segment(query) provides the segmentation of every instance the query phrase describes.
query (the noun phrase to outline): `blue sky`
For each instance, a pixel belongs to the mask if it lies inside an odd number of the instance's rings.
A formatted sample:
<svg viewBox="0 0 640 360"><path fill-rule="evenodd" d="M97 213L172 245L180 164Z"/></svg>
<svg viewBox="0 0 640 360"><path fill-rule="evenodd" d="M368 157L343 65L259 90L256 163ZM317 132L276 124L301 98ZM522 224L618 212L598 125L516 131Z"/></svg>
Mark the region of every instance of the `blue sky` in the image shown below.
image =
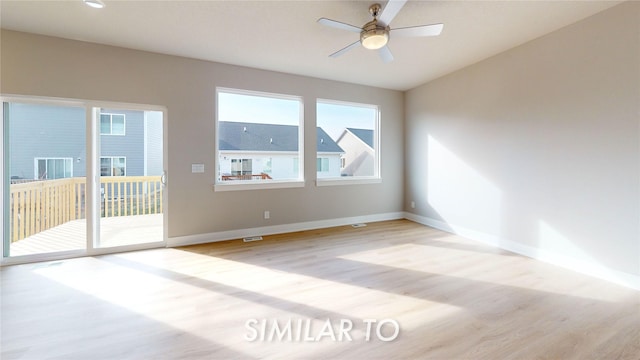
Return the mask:
<svg viewBox="0 0 640 360"><path fill-rule="evenodd" d="M288 125L297 125L300 118L300 102L296 99L276 98L224 92L218 92L218 99L219 103L218 110L219 121L224 121L281 124ZM358 106L327 101L317 103L317 126L322 127L332 138L336 139L346 127L366 129L374 129L377 109L369 106Z"/></svg>

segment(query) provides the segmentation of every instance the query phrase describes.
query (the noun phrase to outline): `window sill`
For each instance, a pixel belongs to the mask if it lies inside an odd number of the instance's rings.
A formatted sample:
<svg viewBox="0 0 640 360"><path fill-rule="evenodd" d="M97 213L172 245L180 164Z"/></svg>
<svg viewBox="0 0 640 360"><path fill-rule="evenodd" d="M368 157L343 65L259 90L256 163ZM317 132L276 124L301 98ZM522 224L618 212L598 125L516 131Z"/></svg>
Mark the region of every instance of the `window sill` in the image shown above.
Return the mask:
<svg viewBox="0 0 640 360"><path fill-rule="evenodd" d="M355 178L336 178L316 179L316 186L320 187L321 186L351 185L373 184L377 184L382 183L382 179L378 177L359 177Z"/></svg>
<svg viewBox="0 0 640 360"><path fill-rule="evenodd" d="M251 181L234 181L231 183L217 183L213 185L214 192L232 191L255 190L275 189L290 188L300 188L305 186L305 181L301 180L287 181L275 181L271 180L262 182Z"/></svg>

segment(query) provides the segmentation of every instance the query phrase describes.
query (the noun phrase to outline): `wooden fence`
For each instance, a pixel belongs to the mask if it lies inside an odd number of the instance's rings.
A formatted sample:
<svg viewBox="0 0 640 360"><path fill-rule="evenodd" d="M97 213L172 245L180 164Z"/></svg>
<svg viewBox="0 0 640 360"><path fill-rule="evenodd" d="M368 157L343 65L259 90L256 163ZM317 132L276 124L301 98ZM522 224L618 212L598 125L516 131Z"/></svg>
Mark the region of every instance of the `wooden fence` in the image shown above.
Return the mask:
<svg viewBox="0 0 640 360"><path fill-rule="evenodd" d="M85 218L86 208L86 178L64 178L66 179L47 180L13 184L10 185L10 232L11 242L15 242L43 231L73 220ZM160 181L160 176L128 176L126 177L101 177L101 217L124 216L163 213L162 205L163 188Z"/></svg>

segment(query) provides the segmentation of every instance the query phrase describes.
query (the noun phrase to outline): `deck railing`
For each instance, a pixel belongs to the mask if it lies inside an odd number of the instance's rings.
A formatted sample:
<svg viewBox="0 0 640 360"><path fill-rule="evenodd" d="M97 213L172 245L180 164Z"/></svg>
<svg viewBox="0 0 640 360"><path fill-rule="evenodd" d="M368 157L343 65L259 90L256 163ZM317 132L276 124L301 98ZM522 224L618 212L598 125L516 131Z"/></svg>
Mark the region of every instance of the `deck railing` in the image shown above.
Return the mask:
<svg viewBox="0 0 640 360"><path fill-rule="evenodd" d="M233 175L221 175L221 180L224 181L245 180L268 180L272 179L271 176L265 173L260 173L262 174L255 174Z"/></svg>
<svg viewBox="0 0 640 360"><path fill-rule="evenodd" d="M37 181L11 184L9 197L10 205L10 232L11 242L15 242L43 231L73 220L85 218L86 208L85 196L86 192L86 181L84 177ZM101 177L101 217L124 216L163 213L162 205L163 188L160 181L160 176L127 176L125 177Z"/></svg>
<svg viewBox="0 0 640 360"><path fill-rule="evenodd" d="M101 177L102 200L101 213L101 217L126 216L162 213L163 209L162 199L163 189L160 176L136 176L116 177Z"/></svg>

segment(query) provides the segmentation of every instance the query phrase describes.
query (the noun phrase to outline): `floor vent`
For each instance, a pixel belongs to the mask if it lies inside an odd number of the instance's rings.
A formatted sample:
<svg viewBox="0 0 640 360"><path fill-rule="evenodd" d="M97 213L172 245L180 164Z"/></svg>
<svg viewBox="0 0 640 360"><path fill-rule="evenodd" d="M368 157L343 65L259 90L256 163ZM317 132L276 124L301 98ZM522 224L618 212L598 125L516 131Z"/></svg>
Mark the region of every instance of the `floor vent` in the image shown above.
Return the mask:
<svg viewBox="0 0 640 360"><path fill-rule="evenodd" d="M243 238L243 241L246 242L251 242L263 240L262 236L253 236L251 237L247 237Z"/></svg>
<svg viewBox="0 0 640 360"><path fill-rule="evenodd" d="M367 225L363 223L358 223L356 224L355 224L350 225L354 228L366 227Z"/></svg>

